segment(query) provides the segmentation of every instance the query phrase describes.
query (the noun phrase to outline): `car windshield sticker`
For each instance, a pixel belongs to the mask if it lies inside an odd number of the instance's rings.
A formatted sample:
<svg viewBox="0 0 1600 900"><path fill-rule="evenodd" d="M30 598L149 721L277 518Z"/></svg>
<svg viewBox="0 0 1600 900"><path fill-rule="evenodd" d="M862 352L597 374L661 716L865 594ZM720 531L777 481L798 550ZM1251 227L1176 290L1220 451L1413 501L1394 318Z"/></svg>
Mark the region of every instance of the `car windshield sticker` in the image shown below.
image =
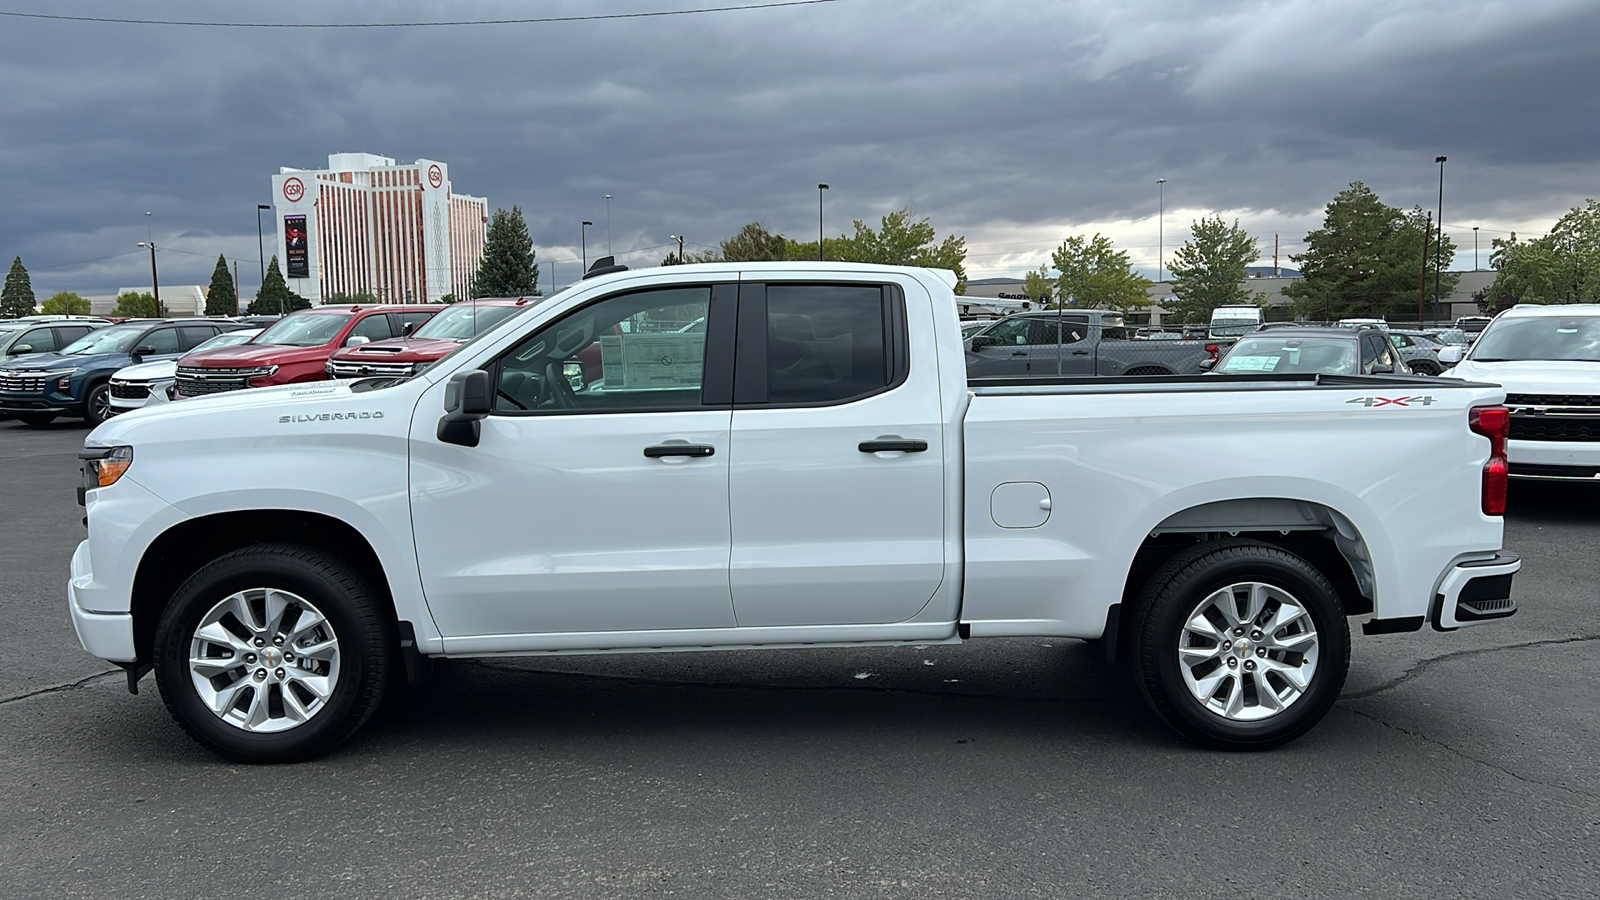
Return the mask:
<svg viewBox="0 0 1600 900"><path fill-rule="evenodd" d="M1273 354L1264 356L1243 356L1230 359L1226 368L1230 371L1248 371L1269 372L1275 370L1282 358Z"/></svg>

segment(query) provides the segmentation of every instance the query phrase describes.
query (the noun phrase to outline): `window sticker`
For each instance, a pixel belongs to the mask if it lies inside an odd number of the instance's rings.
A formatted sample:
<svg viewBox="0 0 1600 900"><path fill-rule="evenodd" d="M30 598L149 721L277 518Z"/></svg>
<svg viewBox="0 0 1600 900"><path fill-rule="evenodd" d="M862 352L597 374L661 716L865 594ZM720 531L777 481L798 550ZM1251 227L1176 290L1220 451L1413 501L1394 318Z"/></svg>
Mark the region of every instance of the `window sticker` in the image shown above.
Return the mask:
<svg viewBox="0 0 1600 900"><path fill-rule="evenodd" d="M1274 355L1264 355L1262 356L1243 356L1230 359L1227 368L1230 371L1273 372L1281 361L1281 357Z"/></svg>

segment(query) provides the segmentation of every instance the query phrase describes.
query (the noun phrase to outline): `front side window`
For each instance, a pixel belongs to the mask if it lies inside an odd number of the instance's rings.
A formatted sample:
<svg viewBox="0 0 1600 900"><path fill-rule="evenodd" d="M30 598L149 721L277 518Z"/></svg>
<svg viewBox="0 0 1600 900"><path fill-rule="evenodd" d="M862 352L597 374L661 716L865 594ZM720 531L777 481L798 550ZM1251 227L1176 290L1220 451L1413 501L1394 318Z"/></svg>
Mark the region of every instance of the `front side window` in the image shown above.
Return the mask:
<svg viewBox="0 0 1600 900"><path fill-rule="evenodd" d="M31 347L32 352L38 353L54 351L56 344L52 330L48 328L40 328L27 332L16 343L20 345L27 345Z"/></svg>
<svg viewBox="0 0 1600 900"><path fill-rule="evenodd" d="M881 287L850 285L774 285L767 286L767 402L784 404L841 402L878 392L893 381L887 338L890 306Z"/></svg>
<svg viewBox="0 0 1600 900"><path fill-rule="evenodd" d="M161 328L150 332L138 340L133 352L153 355L174 354L179 352L178 329L174 328Z"/></svg>
<svg viewBox="0 0 1600 900"><path fill-rule="evenodd" d="M389 316L382 314L374 314L362 319L351 331L346 339L346 343L353 337L364 337L371 341L375 341L387 339L393 336L391 329Z"/></svg>
<svg viewBox="0 0 1600 900"><path fill-rule="evenodd" d="M707 331L683 329L709 314L711 287L685 286L616 295L574 311L527 337L497 361L494 412L504 414L564 412L663 411L701 408Z"/></svg>
<svg viewBox="0 0 1600 900"><path fill-rule="evenodd" d="M1377 361L1378 353L1378 344L1368 336L1364 336L1360 339L1361 355L1361 374L1371 374Z"/></svg>

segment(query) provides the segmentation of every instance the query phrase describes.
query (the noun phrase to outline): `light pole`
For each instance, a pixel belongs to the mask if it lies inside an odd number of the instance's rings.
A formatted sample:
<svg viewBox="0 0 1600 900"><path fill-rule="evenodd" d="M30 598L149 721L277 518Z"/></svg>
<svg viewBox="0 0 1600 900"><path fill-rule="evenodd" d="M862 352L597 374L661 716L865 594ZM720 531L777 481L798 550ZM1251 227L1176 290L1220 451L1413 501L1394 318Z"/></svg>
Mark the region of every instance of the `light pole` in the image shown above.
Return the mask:
<svg viewBox="0 0 1600 900"><path fill-rule="evenodd" d="M1442 235L1442 203L1444 167L1447 160L1446 156L1441 155L1436 157L1436 161L1439 165L1439 183L1438 216L1437 225L1438 233L1435 245L1435 310L1436 314L1442 310L1441 283Z"/></svg>
<svg viewBox="0 0 1600 900"><path fill-rule="evenodd" d="M1157 179L1158 190L1158 283L1164 281L1164 186L1166 178Z"/></svg>
<svg viewBox="0 0 1600 900"><path fill-rule="evenodd" d="M153 240L148 242L138 242L139 247L148 247L150 253L153 295L157 306L157 318L164 318L164 310L160 300L156 258L156 246Z"/></svg>
<svg viewBox="0 0 1600 900"><path fill-rule="evenodd" d="M819 192L819 261L823 261L825 257L823 247L823 200L824 192L829 189L829 185L825 183L820 183L817 185Z"/></svg>
<svg viewBox="0 0 1600 900"><path fill-rule="evenodd" d="M584 220L581 224L581 240L582 264L583 268L581 274L586 274L588 269L586 250L586 228L594 224L590 221Z"/></svg>
<svg viewBox="0 0 1600 900"><path fill-rule="evenodd" d="M1479 262L1479 244L1478 240L1479 226L1473 226L1474 246L1474 272L1480 271Z"/></svg>
<svg viewBox="0 0 1600 900"><path fill-rule="evenodd" d="M258 260L260 268L260 280L259 284L264 284L264 251L263 236L261 220L261 212L272 208L266 204L257 204L258 236Z"/></svg>
<svg viewBox="0 0 1600 900"><path fill-rule="evenodd" d="M676 240L678 244L678 251L677 260L680 265L684 263L684 237L680 235L668 235L672 240Z"/></svg>
<svg viewBox="0 0 1600 900"><path fill-rule="evenodd" d="M607 213L607 241L608 255L612 255L611 222L611 203L612 195L606 194L603 199L605 200Z"/></svg>

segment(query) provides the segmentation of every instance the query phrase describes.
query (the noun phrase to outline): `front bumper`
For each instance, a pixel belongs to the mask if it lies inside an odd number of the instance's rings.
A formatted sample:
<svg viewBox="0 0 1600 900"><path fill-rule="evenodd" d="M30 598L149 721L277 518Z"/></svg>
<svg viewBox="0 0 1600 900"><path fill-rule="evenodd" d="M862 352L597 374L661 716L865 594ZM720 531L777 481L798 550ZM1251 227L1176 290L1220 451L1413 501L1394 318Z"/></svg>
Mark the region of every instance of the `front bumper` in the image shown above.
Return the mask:
<svg viewBox="0 0 1600 900"><path fill-rule="evenodd" d="M53 396L36 393L27 394L21 393L0 393L0 412L17 413L70 413L74 408L73 398L60 395Z"/></svg>
<svg viewBox="0 0 1600 900"><path fill-rule="evenodd" d="M1510 476L1514 478L1557 481L1600 481L1600 442L1513 440L1506 442Z"/></svg>
<svg viewBox="0 0 1600 900"><path fill-rule="evenodd" d="M1512 578L1522 565L1517 554L1501 552L1491 559L1463 561L1454 566L1443 578L1435 595L1429 617L1434 628L1439 631L1450 631L1463 626L1474 625L1514 616L1519 609L1511 596Z"/></svg>
<svg viewBox="0 0 1600 900"><path fill-rule="evenodd" d="M79 544L71 560L71 576L68 583L69 607L74 627L83 648L92 655L111 662L126 663L137 661L131 613L113 613L93 612L85 607L93 602L86 599L95 593L93 574L89 562L89 542L85 540Z"/></svg>

